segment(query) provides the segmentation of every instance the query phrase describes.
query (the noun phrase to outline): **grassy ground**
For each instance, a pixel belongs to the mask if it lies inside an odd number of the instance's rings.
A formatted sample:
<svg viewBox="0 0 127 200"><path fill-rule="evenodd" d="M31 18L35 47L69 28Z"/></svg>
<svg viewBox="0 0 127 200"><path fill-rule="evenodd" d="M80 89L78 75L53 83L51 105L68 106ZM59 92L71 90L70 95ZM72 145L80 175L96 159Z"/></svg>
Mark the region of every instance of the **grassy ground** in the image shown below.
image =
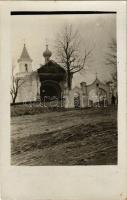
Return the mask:
<svg viewBox="0 0 127 200"><path fill-rule="evenodd" d="M65 110L64 106L61 105L65 104L60 101L61 102L57 102L53 101L50 107L50 102L45 102L45 104L44 104L41 102L32 102L21 104L19 104L11 105L11 115L12 117L26 115L33 115L43 113L58 111L65 111ZM58 107L54 106L57 105L58 105Z"/></svg>
<svg viewBox="0 0 127 200"><path fill-rule="evenodd" d="M112 108L88 108L81 110L72 110L56 112L51 112L32 115L25 115L14 117L12 117L11 124L11 151L12 157L11 164L14 165L30 165L28 166L37 165L96 165L117 164L117 114L116 109Z"/></svg>

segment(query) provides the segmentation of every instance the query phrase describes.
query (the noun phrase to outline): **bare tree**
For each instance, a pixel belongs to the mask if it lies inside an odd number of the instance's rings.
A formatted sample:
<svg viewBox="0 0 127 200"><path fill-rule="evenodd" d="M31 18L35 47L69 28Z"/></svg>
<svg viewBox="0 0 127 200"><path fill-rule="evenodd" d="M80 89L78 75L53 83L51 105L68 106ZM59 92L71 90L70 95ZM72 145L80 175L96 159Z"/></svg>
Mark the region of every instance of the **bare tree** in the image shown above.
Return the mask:
<svg viewBox="0 0 127 200"><path fill-rule="evenodd" d="M78 31L73 29L72 25L68 25L63 28L63 30L57 35L56 46L56 53L59 59L60 59L59 62L64 65L63 66L65 69L67 73L67 83L69 91L71 88L73 74L76 73L85 68L86 62L91 54L91 53L93 49L91 49L89 50L84 48L84 53L83 57L80 48L81 41L80 40L80 36Z"/></svg>
<svg viewBox="0 0 127 200"><path fill-rule="evenodd" d="M108 49L108 53L106 55L106 65L111 66L109 67L113 67L112 77L112 81L116 83L117 83L117 46L116 39L112 38L110 43L109 44Z"/></svg>
<svg viewBox="0 0 127 200"><path fill-rule="evenodd" d="M12 99L12 104L16 104L15 103L18 93L19 89L21 86L25 81L24 79L19 78L15 76L14 71L15 67L13 64L12 68L11 81L11 85L10 92Z"/></svg>

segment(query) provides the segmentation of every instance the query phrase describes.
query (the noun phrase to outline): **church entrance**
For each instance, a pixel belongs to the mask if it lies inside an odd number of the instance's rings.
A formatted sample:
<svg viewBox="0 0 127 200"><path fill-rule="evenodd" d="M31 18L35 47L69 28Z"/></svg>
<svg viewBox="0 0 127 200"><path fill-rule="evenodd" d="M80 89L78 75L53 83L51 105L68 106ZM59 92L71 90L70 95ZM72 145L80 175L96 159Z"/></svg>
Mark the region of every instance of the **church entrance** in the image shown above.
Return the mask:
<svg viewBox="0 0 127 200"><path fill-rule="evenodd" d="M49 101L52 101L61 99L61 89L59 85L56 81L47 80L47 81L42 82L40 89L40 94L42 102L43 101L47 101L45 102Z"/></svg>

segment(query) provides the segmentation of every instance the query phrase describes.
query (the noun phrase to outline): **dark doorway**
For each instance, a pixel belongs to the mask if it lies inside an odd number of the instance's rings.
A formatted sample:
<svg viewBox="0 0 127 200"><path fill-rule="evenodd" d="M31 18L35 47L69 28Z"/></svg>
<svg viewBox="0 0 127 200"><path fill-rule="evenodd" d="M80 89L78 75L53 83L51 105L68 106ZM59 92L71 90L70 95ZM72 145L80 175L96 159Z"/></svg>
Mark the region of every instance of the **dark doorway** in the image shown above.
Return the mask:
<svg viewBox="0 0 127 200"><path fill-rule="evenodd" d="M57 100L61 98L61 89L60 87L56 82L52 81L45 81L45 84L43 81L41 86L40 88L41 100L44 101L50 101Z"/></svg>

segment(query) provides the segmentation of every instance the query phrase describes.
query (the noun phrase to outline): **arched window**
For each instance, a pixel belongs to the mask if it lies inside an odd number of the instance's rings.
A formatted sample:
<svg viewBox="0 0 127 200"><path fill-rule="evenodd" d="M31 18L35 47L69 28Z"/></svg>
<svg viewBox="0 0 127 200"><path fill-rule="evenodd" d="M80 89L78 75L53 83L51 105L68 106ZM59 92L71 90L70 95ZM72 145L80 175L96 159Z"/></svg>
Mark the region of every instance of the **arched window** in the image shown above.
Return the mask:
<svg viewBox="0 0 127 200"><path fill-rule="evenodd" d="M29 65L25 64L25 71L28 72L28 66Z"/></svg>

